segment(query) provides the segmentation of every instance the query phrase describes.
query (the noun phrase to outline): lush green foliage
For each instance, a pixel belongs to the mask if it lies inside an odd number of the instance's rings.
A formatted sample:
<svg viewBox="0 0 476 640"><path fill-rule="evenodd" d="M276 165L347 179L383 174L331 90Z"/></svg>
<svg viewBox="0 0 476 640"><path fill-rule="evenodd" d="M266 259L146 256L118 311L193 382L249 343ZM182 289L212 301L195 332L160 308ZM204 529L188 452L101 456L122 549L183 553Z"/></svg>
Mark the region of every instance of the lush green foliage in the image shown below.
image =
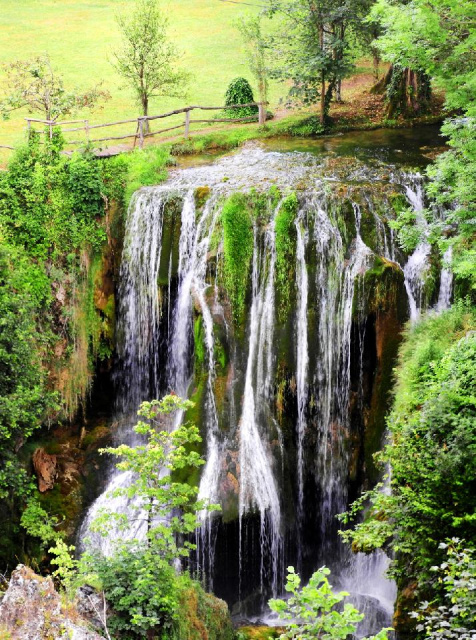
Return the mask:
<svg viewBox="0 0 476 640"><path fill-rule="evenodd" d="M87 156L74 156L72 160L60 155L61 141L56 132L51 140L41 147L36 135L14 156L8 170L0 175L0 297L1 317L0 344L2 364L0 371L0 426L2 469L2 492L10 483L17 487L23 475L18 466L18 457L14 454L55 407L54 396L46 391L47 374L44 364L52 359L49 352L60 336L74 338L78 320L70 310L74 304L69 287L80 279L83 270L81 249L100 247L105 237L99 221L104 212L103 191L107 191L103 185L100 165Z"/></svg>
<svg viewBox="0 0 476 640"><path fill-rule="evenodd" d="M38 269L30 269L30 263L21 250L6 243L4 239L0 238L0 436L0 499L5 499L13 488L18 495L27 487L27 479L25 471L19 467L16 452L21 445L40 424L46 408L51 400L44 391L45 374L42 368L39 345L41 339L35 321L37 294L42 300L44 296L42 284L45 279ZM41 276L36 282L37 275Z"/></svg>
<svg viewBox="0 0 476 640"><path fill-rule="evenodd" d="M9 165L9 170L0 176L0 224L7 239L16 245L24 247L30 256L40 260L48 260L63 263L65 268L78 267L80 257L73 252L86 242L95 247L100 246L106 237L104 231L97 223L96 218L104 214L104 205L101 195L101 180L100 165L86 155L76 155L71 160L61 155L62 145L60 133L56 130L51 141L47 138L44 146L40 144L39 136L32 134L27 145L19 150ZM40 280L45 286L43 301L47 296L47 279L45 275Z"/></svg>
<svg viewBox="0 0 476 640"><path fill-rule="evenodd" d="M269 600L269 607L278 614L280 618L289 621L286 626L286 632L281 635L279 639L312 640L318 638L322 640L344 640L356 632L357 624L365 617L349 601L341 605L348 594L347 592L335 592L330 585L327 577L330 573L329 569L323 567L314 573L306 586L300 587L301 581L299 576L295 572L293 567L289 567L285 589L292 595L288 600ZM373 638L377 640L386 640L388 630L384 629Z"/></svg>
<svg viewBox="0 0 476 640"><path fill-rule="evenodd" d="M373 547L388 545L397 553L392 572L402 584L412 578L428 585L433 582L432 566L442 561L440 543L445 538L458 537L474 541L476 530L476 456L476 315L470 308L461 303L439 316L430 316L408 332L400 354L394 406L388 421L391 440L380 456L381 462L391 465L390 492L377 489L364 496L357 508L370 498L370 511L366 520L344 536L352 540L355 548L368 551Z"/></svg>
<svg viewBox="0 0 476 640"><path fill-rule="evenodd" d="M158 560L151 550L142 546L133 549L123 548L110 558L96 556L91 567L98 575L108 603L115 611L108 621L108 625L113 633L125 638L144 638L148 631L152 629L161 631L161 635L156 637L169 637L179 614L178 607L179 583L175 569L169 564Z"/></svg>
<svg viewBox="0 0 476 640"><path fill-rule="evenodd" d="M421 603L418 611L413 612L412 616L418 621L416 630L430 640L440 640L444 638L450 640L470 640L474 637L476 618L476 559L474 549L466 548L459 539L455 538L446 543L440 543L440 549L447 551L447 558L438 566L432 567L439 585L442 586L444 595L442 605L435 599L431 604L427 601Z"/></svg>
<svg viewBox="0 0 476 640"><path fill-rule="evenodd" d="M251 86L246 78L238 77L230 82L225 94L225 108L224 113L225 117L236 118L246 117L255 115L258 111L258 106L249 106L230 108L234 105L248 105L251 103L255 102Z"/></svg>
<svg viewBox="0 0 476 640"><path fill-rule="evenodd" d="M459 110L462 115L448 119L442 130L449 139L450 151L439 156L428 172L430 179L428 191L434 202L445 207L444 220L434 209L428 212L427 219L430 229L430 240L444 252L449 246L453 247L453 269L458 279L472 288L476 287L476 252L475 245L476 193L474 187L476 175L476 68L474 55L476 32L476 8L473 0L437 0L429 4L423 0L412 0L408 2L391 2L387 0L379 0L373 11L373 18L380 21L384 31L377 42L385 58L398 65L424 72L446 91L446 108ZM404 240L409 234L408 227L416 222L402 220ZM416 230L420 235L428 233L427 227Z"/></svg>
<svg viewBox="0 0 476 640"><path fill-rule="evenodd" d="M451 246L453 250L452 269L458 282L474 291L476 287L476 248L475 239L476 217L476 151L476 116L449 120L442 128L442 132L448 136L451 150L441 155L436 159L435 164L428 169L430 180L427 190L437 205L445 207L445 220L439 220L437 216L430 216L430 224L433 242L437 244L443 253Z"/></svg>
<svg viewBox="0 0 476 640"><path fill-rule="evenodd" d="M187 573L178 575L173 567L166 563L157 561L156 556L148 549L139 547L134 550L124 549L110 559L97 558L93 568L100 577L100 586L104 591L107 601L113 608L113 613L108 619L108 626L114 637L129 640L141 640L146 637L164 640L200 640L204 637L214 640L232 640L233 634L226 605L204 592L202 586L197 582L193 581Z"/></svg>
<svg viewBox="0 0 476 640"><path fill-rule="evenodd" d="M52 555L51 564L57 567L53 574L59 581L62 587L68 591L70 590L77 575L77 568L78 564L74 557L75 547L66 543L64 539L64 533L58 529L59 523L58 519L49 515L41 506L38 499L38 495L33 495L30 499L21 517L21 525L29 535L34 537L39 538L41 545Z"/></svg>
<svg viewBox="0 0 476 640"><path fill-rule="evenodd" d="M26 144L14 155L7 171L0 174L0 514L1 545L10 539L20 543L14 533L23 504L31 489L22 449L30 436L48 420L58 420L73 415L89 387L97 356L109 356L111 348L111 320L94 306L94 291L101 266L101 254L108 222L104 212L110 199L121 197L125 182L125 170L109 171L110 166L86 153L69 158L61 154L62 141L56 130L51 140L46 135L44 145L34 133ZM3 557L8 558L11 550L4 549Z"/></svg>

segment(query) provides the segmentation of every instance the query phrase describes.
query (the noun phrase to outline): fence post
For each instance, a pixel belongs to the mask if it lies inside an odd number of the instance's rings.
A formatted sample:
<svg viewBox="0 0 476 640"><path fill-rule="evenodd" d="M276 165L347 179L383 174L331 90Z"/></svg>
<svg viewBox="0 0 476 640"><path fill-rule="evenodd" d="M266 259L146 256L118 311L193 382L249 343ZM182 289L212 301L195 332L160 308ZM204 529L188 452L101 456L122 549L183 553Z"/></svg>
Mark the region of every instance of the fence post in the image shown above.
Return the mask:
<svg viewBox="0 0 476 640"><path fill-rule="evenodd" d="M187 110L185 116L185 137L187 138L189 137L190 125L190 110Z"/></svg>
<svg viewBox="0 0 476 640"><path fill-rule="evenodd" d="M89 124L89 120L87 119L84 120L85 127L85 131L87 143L89 144L90 136Z"/></svg>
<svg viewBox="0 0 476 640"><path fill-rule="evenodd" d="M138 117L139 131L139 148L141 149L143 148L144 140L144 121L142 117Z"/></svg>
<svg viewBox="0 0 476 640"><path fill-rule="evenodd" d="M258 105L259 109L259 124L260 126L265 124L266 120L266 112L264 103L260 102Z"/></svg>
<svg viewBox="0 0 476 640"><path fill-rule="evenodd" d="M49 137L51 141L53 137L53 125L52 121L48 121L49 131Z"/></svg>

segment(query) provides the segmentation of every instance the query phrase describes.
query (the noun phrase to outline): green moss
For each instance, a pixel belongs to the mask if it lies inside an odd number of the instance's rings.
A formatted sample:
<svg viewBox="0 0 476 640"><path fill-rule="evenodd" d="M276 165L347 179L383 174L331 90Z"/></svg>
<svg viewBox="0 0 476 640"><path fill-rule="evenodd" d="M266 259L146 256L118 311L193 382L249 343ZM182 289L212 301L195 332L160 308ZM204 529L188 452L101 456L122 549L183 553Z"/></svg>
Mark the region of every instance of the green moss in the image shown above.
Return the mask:
<svg viewBox="0 0 476 640"><path fill-rule="evenodd" d="M250 267L253 253L253 233L249 202L244 194L235 193L225 203L222 210L224 267L224 274L225 286L231 305L234 319L238 324L243 315L248 284Z"/></svg>
<svg viewBox="0 0 476 640"><path fill-rule="evenodd" d="M404 194L400 193L393 193L389 195L389 200L393 210L395 213L397 215L408 209L408 202Z"/></svg>
<svg viewBox="0 0 476 640"><path fill-rule="evenodd" d="M206 186L202 186L195 189L194 198L195 196L195 201L197 209L202 208L209 197L210 193L210 187Z"/></svg>
<svg viewBox="0 0 476 640"><path fill-rule="evenodd" d="M226 603L211 594L205 592L203 588L198 582L190 580L187 576L182 576L180 580L179 601L179 614L176 618L173 631L170 640L228 640L234 640L235 635L232 627L230 615Z"/></svg>
<svg viewBox="0 0 476 640"><path fill-rule="evenodd" d="M373 265L360 277L361 283L356 285L356 291L363 290L363 298L356 295L353 302L353 311L354 317L359 311L365 315L393 310L398 308L400 318L405 317L406 313L406 298L400 294L402 290L403 280L403 274L396 264L385 258L380 256L375 256Z"/></svg>
<svg viewBox="0 0 476 640"><path fill-rule="evenodd" d="M278 315L281 320L284 318L291 306L292 298L291 293L295 279L296 228L294 223L298 211L299 205L296 193L293 192L283 201L275 219L276 257L276 281L278 309Z"/></svg>
<svg viewBox="0 0 476 640"><path fill-rule="evenodd" d="M222 343L215 334L214 349L214 359L216 364L222 372L225 370L228 360L226 351Z"/></svg>
<svg viewBox="0 0 476 640"><path fill-rule="evenodd" d="M42 494L39 494L39 500L41 505L49 515L57 518L59 523L62 524L62 529L66 529L68 535L72 535L79 520L83 504L82 497L79 485L72 490L68 490L64 488L57 482L52 489Z"/></svg>
<svg viewBox="0 0 476 640"><path fill-rule="evenodd" d="M202 418L207 384L206 383L207 378L206 373L196 377L197 384L190 398L194 405L186 411L184 422L200 427L205 422ZM201 468L196 468L184 467L173 472L172 477L174 481L179 482L187 483L195 487L199 487ZM203 456L204 452L203 441L206 437L206 433L201 433L202 441L194 444L187 446L187 451L194 451Z"/></svg>
<svg viewBox="0 0 476 640"><path fill-rule="evenodd" d="M362 209L360 231L362 239L367 246L375 252L379 251L378 250L378 246L377 223L374 216L372 212L366 208Z"/></svg>
<svg viewBox="0 0 476 640"><path fill-rule="evenodd" d="M236 640L270 640L275 639L281 637L281 634L284 633L284 629L281 629L264 626L248 626L244 627L240 627L237 631Z"/></svg>
<svg viewBox="0 0 476 640"><path fill-rule="evenodd" d="M136 150L124 155L125 161L127 165L127 177L125 183L123 194L123 203L127 207L135 191L144 186L152 185L156 185L164 181L167 177L167 167L170 155L169 150L164 146L152 146L142 150Z"/></svg>
<svg viewBox="0 0 476 640"><path fill-rule="evenodd" d="M203 319L201 315L197 315L194 321L194 347L195 363L196 371L201 371L204 363L206 355L204 330L203 325Z"/></svg>
<svg viewBox="0 0 476 640"><path fill-rule="evenodd" d="M334 223L337 227L342 238L346 250L354 237L355 239L357 233L354 209L350 200L342 196L338 201L334 201L331 210L331 215Z"/></svg>

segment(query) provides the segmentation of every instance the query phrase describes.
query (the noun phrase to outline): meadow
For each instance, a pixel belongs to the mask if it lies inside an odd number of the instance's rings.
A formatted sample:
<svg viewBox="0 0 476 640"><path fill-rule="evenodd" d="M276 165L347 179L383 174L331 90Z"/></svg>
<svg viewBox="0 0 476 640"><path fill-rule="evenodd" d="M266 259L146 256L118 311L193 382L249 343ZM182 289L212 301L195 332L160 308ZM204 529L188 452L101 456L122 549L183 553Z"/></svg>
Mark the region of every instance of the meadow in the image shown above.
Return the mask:
<svg viewBox="0 0 476 640"><path fill-rule="evenodd" d="M48 53L55 69L63 76L67 88L86 89L101 81L112 97L100 110L75 114L96 123L106 122L135 117L140 113L132 93L109 62L120 42L120 36L115 18L116 14L126 9L128 3L112 0L1 0L0 19L0 64ZM190 104L223 105L226 87L235 76L246 76L252 83L241 38L234 24L239 15L258 10L246 5L241 7L233 3L216 0L176 0L164 3L163 7L170 20L170 36L182 53L180 64L193 74L186 99L157 98L152 101L150 113L161 113ZM23 139L24 134L26 110L19 110L7 121L0 122L0 144L15 146ZM270 92L270 103L273 108L285 93L284 86L272 82ZM8 152L1 150L0 160L4 160ZM4 75L0 71L0 88L4 82ZM113 136L121 131L114 129Z"/></svg>

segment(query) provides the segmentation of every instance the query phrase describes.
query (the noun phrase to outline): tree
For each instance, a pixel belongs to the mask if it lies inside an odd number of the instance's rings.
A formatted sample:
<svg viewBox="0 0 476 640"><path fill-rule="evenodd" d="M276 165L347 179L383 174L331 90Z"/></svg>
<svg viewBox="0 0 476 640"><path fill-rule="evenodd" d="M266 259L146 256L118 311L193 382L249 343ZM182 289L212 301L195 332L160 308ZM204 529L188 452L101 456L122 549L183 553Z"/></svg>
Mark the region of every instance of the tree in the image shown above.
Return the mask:
<svg viewBox="0 0 476 640"><path fill-rule="evenodd" d="M122 47L114 53L115 60L112 64L133 90L144 116L148 116L151 97L184 97L185 89L190 77L188 73L183 70L176 68L175 63L179 57L178 49L168 39L167 33L169 22L161 10L157 0L137 0L132 13L118 15L117 21L122 37ZM148 126L146 121L146 131Z"/></svg>
<svg viewBox="0 0 476 640"><path fill-rule="evenodd" d="M188 469L199 468L204 462L199 453L193 450L201 441L198 429L192 425L172 426L177 413L194 406L190 401L184 401L173 394L160 399L142 403L138 413L143 418L133 429L146 441L133 447L125 444L101 451L119 458L118 470L132 472L134 478L129 486L116 489L112 495L128 497L131 511L121 514L104 511L93 524L93 529L107 535L112 521L125 530L140 520L146 524L145 538L119 542L114 554L107 558L95 555L84 559L85 566L98 573L104 586L106 596L120 616L110 624L112 628L137 633L137 637L154 637L155 630L172 623L177 609L178 585L173 562L179 558L186 557L195 546L189 539L198 526L198 511L219 508L197 500L198 488L178 479L177 475Z"/></svg>
<svg viewBox="0 0 476 640"><path fill-rule="evenodd" d="M48 54L28 60L19 60L2 66L6 74L6 95L0 102L0 111L4 119L8 119L13 111L26 107L30 113L42 112L46 120L54 120L83 108L91 109L95 107L101 102L110 98L110 94L101 88L100 83L82 94L78 89L66 90L61 77L53 69Z"/></svg>
<svg viewBox="0 0 476 640"><path fill-rule="evenodd" d="M368 0L269 0L269 9L265 12L271 17L277 14L283 18L283 27L278 35L270 40L279 64L273 69L273 75L278 78L292 81L290 97L295 98L306 104L314 104L319 100L321 125L325 126L328 116L331 100L340 82L350 71L352 67L349 57L348 42L348 27L363 20L368 10Z"/></svg>
<svg viewBox="0 0 476 640"><path fill-rule="evenodd" d="M119 514L105 511L95 524L95 529L107 535L110 521L116 521L119 526L125 529L133 522L141 520L147 523L145 545L166 561L172 561L179 557L186 557L195 546L185 538L193 533L198 525L197 513L204 509L217 507L207 505L205 501L197 501L198 488L187 483L174 480L174 474L185 469L198 468L205 463L199 453L192 449L202 442L197 426L185 424L173 429L173 419L177 413L191 408L193 404L174 395L169 395L160 400L141 403L138 415L144 418L134 427L134 431L145 438L145 443L133 447L125 444L100 450L121 459L116 465L119 470L132 472L133 480L130 486L117 488L112 496L126 496L131 502L131 512Z"/></svg>
<svg viewBox="0 0 476 640"><path fill-rule="evenodd" d="M267 49L267 42L262 29L261 17L257 15L255 16L243 17L238 21L237 26L241 34L245 44L249 67L257 82L259 97L260 102L266 105L268 96L268 86Z"/></svg>
<svg viewBox="0 0 476 640"><path fill-rule="evenodd" d="M365 617L352 604L347 602L342 606L341 604L349 594L345 592L334 592L327 577L330 573L329 568L323 567L314 573L306 586L300 588L301 579L292 566L288 568L287 583L285 587L286 591L292 595L288 600L273 599L269 601L270 608L277 613L281 619L290 621L286 626L286 632L280 636L280 640L292 639L299 640L344 640L356 632L357 624ZM387 640L387 629L382 629L374 638L378 640Z"/></svg>

